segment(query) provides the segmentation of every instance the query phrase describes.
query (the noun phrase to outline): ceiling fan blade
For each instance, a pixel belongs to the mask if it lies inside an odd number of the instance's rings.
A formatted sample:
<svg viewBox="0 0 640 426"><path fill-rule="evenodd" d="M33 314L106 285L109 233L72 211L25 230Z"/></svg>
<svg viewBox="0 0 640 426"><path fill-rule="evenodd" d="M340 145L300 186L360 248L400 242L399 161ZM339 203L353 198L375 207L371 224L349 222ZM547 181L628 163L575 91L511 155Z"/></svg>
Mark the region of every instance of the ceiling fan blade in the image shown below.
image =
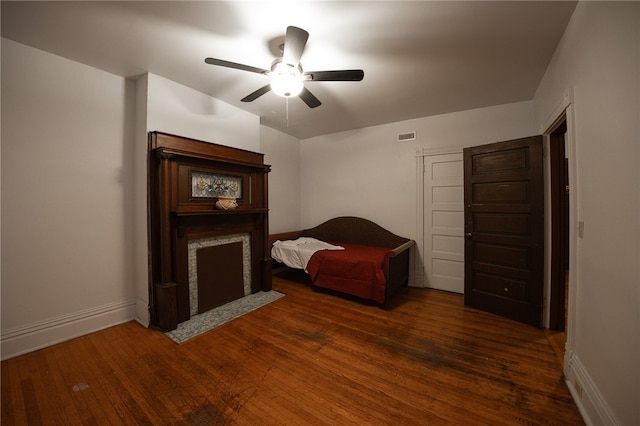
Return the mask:
<svg viewBox="0 0 640 426"><path fill-rule="evenodd" d="M248 95L242 99L240 100L243 102L251 102L255 100L261 96L265 94L271 90L271 88L270 84L267 84Z"/></svg>
<svg viewBox="0 0 640 426"><path fill-rule="evenodd" d="M267 74L270 72L267 70L247 65L237 63L223 60L214 58L206 58L205 61L207 64L220 66L230 68L242 70L256 73L261 74Z"/></svg>
<svg viewBox="0 0 640 426"><path fill-rule="evenodd" d="M361 81L364 77L364 70L333 70L331 71L319 71L305 72L304 75L311 77L310 81Z"/></svg>
<svg viewBox="0 0 640 426"><path fill-rule="evenodd" d="M286 31L283 55L283 62L292 65L297 66L300 62L301 57L307 42L309 36L308 32L300 28L293 26L289 26Z"/></svg>
<svg viewBox="0 0 640 426"><path fill-rule="evenodd" d="M301 92L298 96L310 107L308 108L315 108L321 105L321 104L320 100L313 95L309 90L304 87L303 88Z"/></svg>

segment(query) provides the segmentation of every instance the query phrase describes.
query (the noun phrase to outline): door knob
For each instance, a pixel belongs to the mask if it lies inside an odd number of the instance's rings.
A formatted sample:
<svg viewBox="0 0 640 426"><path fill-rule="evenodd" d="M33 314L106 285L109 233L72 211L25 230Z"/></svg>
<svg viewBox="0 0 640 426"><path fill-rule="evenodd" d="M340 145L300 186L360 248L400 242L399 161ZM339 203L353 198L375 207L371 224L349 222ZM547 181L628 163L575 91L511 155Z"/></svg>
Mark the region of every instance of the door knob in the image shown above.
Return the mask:
<svg viewBox="0 0 640 426"><path fill-rule="evenodd" d="M466 233L465 234L466 239L472 239L472 233L468 232Z"/></svg>

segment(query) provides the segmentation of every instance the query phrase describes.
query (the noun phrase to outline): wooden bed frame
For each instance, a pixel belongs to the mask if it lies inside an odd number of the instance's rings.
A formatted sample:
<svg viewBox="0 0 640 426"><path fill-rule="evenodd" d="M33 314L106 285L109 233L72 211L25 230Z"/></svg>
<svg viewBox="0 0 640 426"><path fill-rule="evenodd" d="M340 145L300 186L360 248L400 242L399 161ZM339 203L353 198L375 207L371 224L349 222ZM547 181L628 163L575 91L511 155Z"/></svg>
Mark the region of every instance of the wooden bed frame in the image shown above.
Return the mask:
<svg viewBox="0 0 640 426"><path fill-rule="evenodd" d="M413 240L396 235L369 220L357 217L345 216L331 219L313 228L269 235L269 244L270 248L276 240L292 240L301 237L310 237L335 244L344 243L388 248L389 250L385 256L382 268L386 279L385 300L384 304L386 305L395 292L400 288L408 284L409 276L409 262L410 248L415 244Z"/></svg>

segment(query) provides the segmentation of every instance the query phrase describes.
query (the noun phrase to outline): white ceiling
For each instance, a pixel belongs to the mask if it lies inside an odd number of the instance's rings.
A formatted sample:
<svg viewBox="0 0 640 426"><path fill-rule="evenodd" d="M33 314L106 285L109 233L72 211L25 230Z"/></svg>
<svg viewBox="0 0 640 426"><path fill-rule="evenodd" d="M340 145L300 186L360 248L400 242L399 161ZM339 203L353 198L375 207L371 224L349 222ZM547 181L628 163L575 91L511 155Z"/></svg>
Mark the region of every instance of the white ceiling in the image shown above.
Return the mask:
<svg viewBox="0 0 640 426"><path fill-rule="evenodd" d="M2 1L2 37L125 77L132 77L149 72L190 87L260 116L261 123L302 139L345 130L494 105L531 100L575 7L575 1L439 1L299 1L295 1L99 2L24 2ZM212 57L269 69L289 24L303 28L311 34L301 61L305 70L364 69L365 76L362 82L308 82L305 86L323 102L320 107L311 110L298 98L289 99L289 122L286 118L285 100L270 92L249 104L239 100L268 82L268 77L250 72L207 65L203 58Z"/></svg>

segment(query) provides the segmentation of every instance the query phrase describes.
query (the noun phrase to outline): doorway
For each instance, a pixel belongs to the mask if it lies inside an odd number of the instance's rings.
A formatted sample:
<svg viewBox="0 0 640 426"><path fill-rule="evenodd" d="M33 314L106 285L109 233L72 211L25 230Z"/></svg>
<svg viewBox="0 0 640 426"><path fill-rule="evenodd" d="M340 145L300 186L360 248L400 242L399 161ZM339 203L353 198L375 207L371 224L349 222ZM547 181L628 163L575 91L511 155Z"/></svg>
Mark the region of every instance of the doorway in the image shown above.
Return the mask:
<svg viewBox="0 0 640 426"><path fill-rule="evenodd" d="M566 331L567 323L569 286L569 249L570 245L569 228L569 201L570 191L568 167L569 163L567 144L567 117L563 114L551 128L549 132L549 148L551 235L550 289L549 312L549 327L551 336L563 355L567 337Z"/></svg>

